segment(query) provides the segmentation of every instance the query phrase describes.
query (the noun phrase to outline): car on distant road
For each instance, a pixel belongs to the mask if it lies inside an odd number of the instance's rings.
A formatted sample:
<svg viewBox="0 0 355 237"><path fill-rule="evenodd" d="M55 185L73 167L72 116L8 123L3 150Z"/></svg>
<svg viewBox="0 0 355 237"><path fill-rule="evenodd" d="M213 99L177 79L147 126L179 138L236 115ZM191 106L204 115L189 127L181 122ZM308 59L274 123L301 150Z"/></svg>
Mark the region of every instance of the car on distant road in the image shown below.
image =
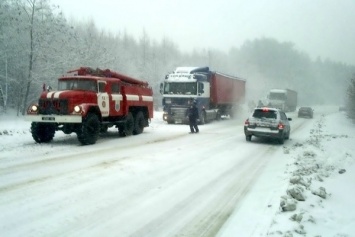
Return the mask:
<svg viewBox="0 0 355 237"><path fill-rule="evenodd" d="M310 107L300 107L298 111L298 117L301 118L299 117L308 118L313 118L313 116L314 110Z"/></svg>
<svg viewBox="0 0 355 237"><path fill-rule="evenodd" d="M274 108L264 107L262 108L255 108L251 114L246 120L244 124L244 130L245 136L247 141L251 141L252 136L259 137L271 138L277 140L281 144L283 144L285 139L289 139L290 135L291 127L289 122L293 118L288 118L286 114L281 110Z"/></svg>

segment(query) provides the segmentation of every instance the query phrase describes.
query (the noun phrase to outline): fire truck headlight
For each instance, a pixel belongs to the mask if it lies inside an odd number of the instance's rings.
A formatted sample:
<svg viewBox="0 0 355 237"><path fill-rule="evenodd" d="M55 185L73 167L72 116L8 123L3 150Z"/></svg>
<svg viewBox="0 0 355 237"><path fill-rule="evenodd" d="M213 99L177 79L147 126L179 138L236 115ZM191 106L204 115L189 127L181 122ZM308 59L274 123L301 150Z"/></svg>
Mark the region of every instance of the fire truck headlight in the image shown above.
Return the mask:
<svg viewBox="0 0 355 237"><path fill-rule="evenodd" d="M38 110L38 106L36 105L32 105L31 108L32 113L33 112L37 112Z"/></svg>
<svg viewBox="0 0 355 237"><path fill-rule="evenodd" d="M79 113L81 112L81 107L79 106L75 106L74 108L74 112Z"/></svg>

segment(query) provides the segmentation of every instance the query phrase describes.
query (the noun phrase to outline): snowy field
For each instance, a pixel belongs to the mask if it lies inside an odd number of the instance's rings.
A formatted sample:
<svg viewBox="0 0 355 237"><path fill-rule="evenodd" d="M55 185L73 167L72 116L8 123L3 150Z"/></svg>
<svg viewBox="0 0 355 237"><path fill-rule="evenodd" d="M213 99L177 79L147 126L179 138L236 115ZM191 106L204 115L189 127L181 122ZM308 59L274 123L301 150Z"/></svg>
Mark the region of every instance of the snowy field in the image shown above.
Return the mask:
<svg viewBox="0 0 355 237"><path fill-rule="evenodd" d="M297 113L288 113L291 118L291 137L283 145L253 137L251 142L246 142L243 132L244 114L234 120L229 119L200 126L200 134L188 134L188 125L169 125L162 121L161 112L157 112L149 127L141 135L121 138L114 128L110 128L107 134L103 134L94 146L81 146L74 134L66 135L58 131L53 141L47 144L35 144L29 131L30 123L9 113L0 115L0 236L161 236L213 236L224 237L265 236L286 237L297 236L348 237L355 236L355 214L351 211L355 189L355 148L355 127L337 107L316 107L314 119L297 118Z"/></svg>

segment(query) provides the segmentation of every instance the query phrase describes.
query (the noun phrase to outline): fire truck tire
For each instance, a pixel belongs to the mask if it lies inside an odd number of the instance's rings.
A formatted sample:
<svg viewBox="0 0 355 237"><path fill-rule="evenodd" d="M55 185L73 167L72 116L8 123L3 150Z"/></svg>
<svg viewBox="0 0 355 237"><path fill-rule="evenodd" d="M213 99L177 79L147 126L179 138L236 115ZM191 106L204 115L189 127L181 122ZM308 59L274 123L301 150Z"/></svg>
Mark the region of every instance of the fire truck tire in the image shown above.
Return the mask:
<svg viewBox="0 0 355 237"><path fill-rule="evenodd" d="M32 122L31 127L31 131L33 139L38 143L47 143L53 140L53 139L55 132L55 125L46 123L42 123Z"/></svg>
<svg viewBox="0 0 355 237"><path fill-rule="evenodd" d="M95 144L98 138L100 130L100 122L97 115L93 113L89 113L84 120L82 124L80 129L77 134L79 142L83 145L88 145Z"/></svg>
<svg viewBox="0 0 355 237"><path fill-rule="evenodd" d="M133 134L134 126L134 118L131 112L129 112L126 117L124 124L120 129L119 127L119 132L120 136L129 136Z"/></svg>
<svg viewBox="0 0 355 237"><path fill-rule="evenodd" d="M106 125L101 125L100 128L100 133L106 133L108 130L108 126Z"/></svg>
<svg viewBox="0 0 355 237"><path fill-rule="evenodd" d="M139 111L136 115L134 121L135 119L134 128L133 134L136 135L141 134L143 132L145 124L144 117L144 115L142 111Z"/></svg>

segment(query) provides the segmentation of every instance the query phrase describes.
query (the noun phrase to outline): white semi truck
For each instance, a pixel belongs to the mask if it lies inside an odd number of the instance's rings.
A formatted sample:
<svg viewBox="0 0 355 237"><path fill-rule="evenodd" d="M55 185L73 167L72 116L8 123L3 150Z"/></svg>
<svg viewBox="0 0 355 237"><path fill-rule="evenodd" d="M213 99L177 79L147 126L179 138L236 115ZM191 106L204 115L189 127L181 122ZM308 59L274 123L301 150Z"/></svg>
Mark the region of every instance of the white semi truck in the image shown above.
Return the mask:
<svg viewBox="0 0 355 237"><path fill-rule="evenodd" d="M293 90L289 89L271 89L268 94L268 106L271 107L277 108L282 110L285 112L292 112L296 110L297 104L297 92Z"/></svg>

